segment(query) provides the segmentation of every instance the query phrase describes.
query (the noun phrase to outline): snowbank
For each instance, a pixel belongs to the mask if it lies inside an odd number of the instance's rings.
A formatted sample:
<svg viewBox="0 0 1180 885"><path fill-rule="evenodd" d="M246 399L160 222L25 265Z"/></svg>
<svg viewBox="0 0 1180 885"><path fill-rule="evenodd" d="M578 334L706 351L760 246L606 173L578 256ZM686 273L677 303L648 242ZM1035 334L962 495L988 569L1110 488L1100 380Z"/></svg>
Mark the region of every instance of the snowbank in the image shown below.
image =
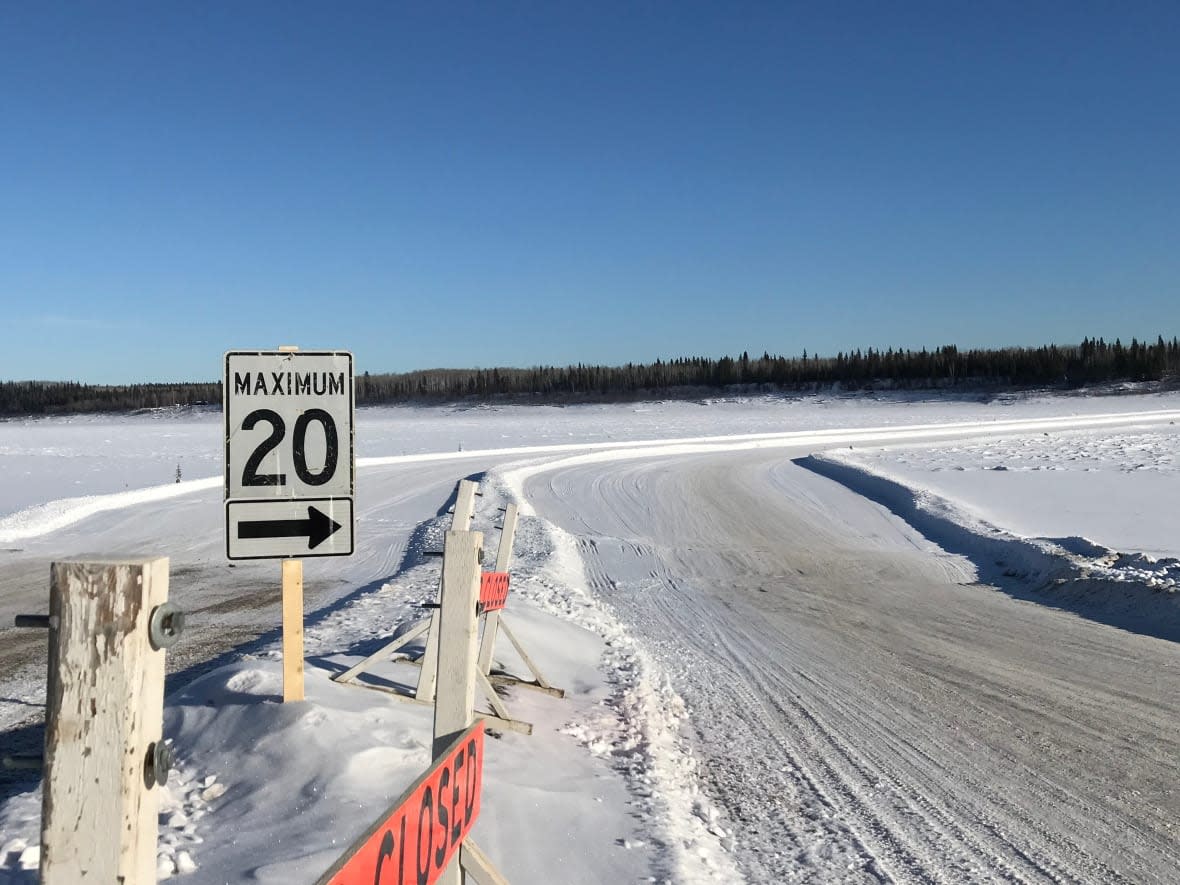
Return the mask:
<svg viewBox="0 0 1180 885"><path fill-rule="evenodd" d="M504 615L550 681L566 689L565 700L513 687L502 698L514 717L534 724L532 736L496 731L488 742L483 810L473 836L514 885L673 880L690 884L740 881L725 849L717 813L697 789L694 757L679 733L685 707L610 611L590 596L573 540L535 518L523 518L518 530L512 594ZM432 709L371 688L334 683L330 674L344 670L423 615L420 605L436 595L440 561L421 554L438 546L448 518L441 515L420 528L402 567L385 585L358 596L306 629L307 701L282 705L280 652L277 646L206 674L166 699L165 735L173 740L179 766L161 793L158 874L193 884L313 882L429 764ZM15 797L0 809L0 885L28 885L37 879L40 788ZM405 662L387 662L362 677L370 686L412 688L418 671ZM487 489L475 525L496 539L490 520L505 499ZM509 643L497 645L496 668L525 673ZM405 651L422 652L419 642Z"/></svg>
<svg viewBox="0 0 1180 885"><path fill-rule="evenodd" d="M1154 558L1141 553L1122 554L1079 536L1053 539L1021 537L986 521L926 489L917 488L850 462L848 456L832 454L799 458L794 463L834 480L887 508L947 551L965 556L976 566L980 582L989 582L1015 595L1128 630L1180 642L1180 559Z"/></svg>

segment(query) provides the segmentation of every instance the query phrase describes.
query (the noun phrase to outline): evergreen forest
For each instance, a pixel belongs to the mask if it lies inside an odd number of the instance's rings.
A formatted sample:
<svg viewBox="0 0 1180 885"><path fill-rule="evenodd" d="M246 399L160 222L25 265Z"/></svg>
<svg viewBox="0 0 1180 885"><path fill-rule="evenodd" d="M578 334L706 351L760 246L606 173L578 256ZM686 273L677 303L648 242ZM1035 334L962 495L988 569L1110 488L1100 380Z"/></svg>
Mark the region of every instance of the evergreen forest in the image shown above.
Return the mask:
<svg viewBox="0 0 1180 885"><path fill-rule="evenodd" d="M1154 343L1086 338L1081 344L961 350L952 345L931 350L885 349L857 350L832 356L756 356L690 357L621 366L580 365L521 368L430 369L401 373L364 373L356 377L357 404L509 400L544 403L627 400L649 397L694 397L713 392L751 392L883 389L950 389L994 391L1025 388L1075 389L1116 382L1180 382L1180 340L1159 337ZM71 381L0 381L0 415L10 416L146 410L179 406L221 404L221 382L114 385L89 385Z"/></svg>

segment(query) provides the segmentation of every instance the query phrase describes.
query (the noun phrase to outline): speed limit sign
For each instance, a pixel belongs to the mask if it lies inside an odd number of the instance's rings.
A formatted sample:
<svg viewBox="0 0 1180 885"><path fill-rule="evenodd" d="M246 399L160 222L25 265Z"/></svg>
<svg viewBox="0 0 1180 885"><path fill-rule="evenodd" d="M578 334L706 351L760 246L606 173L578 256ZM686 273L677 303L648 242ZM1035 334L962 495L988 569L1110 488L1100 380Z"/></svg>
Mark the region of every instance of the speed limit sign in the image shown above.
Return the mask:
<svg viewBox="0 0 1180 885"><path fill-rule="evenodd" d="M228 559L251 559L350 555L353 551L353 504L355 489L353 355L344 351L278 351L233 351L226 353L224 382L226 545Z"/></svg>

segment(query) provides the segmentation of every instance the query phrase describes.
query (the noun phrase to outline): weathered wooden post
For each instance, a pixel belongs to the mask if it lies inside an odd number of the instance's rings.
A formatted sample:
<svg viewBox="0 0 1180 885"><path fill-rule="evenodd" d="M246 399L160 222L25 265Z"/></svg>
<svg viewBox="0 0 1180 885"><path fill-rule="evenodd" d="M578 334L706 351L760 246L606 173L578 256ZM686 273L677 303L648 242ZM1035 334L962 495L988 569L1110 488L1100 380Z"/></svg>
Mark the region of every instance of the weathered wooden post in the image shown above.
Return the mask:
<svg viewBox="0 0 1180 885"><path fill-rule="evenodd" d="M480 584L480 560L483 536L480 532L451 531L446 534L440 607L439 646L446 654L436 653L439 672L434 716L433 749L436 754L472 723L476 682L477 642L478 635L476 613Z"/></svg>
<svg viewBox="0 0 1180 885"><path fill-rule="evenodd" d="M421 661L422 667L414 698L420 701L431 702L435 696L439 640L439 611L436 609L431 616L424 655ZM461 480L458 485L451 527L451 531L465 531L469 529L474 515L475 498L478 488L478 484L469 480Z"/></svg>
<svg viewBox="0 0 1180 885"><path fill-rule="evenodd" d="M440 610L437 692L435 703L433 738L433 755L437 759L456 738L472 725L474 718L473 708L478 672L478 626L476 610L479 599L483 535L479 532L451 531L446 534ZM458 858L451 859L436 881L444 885L462 885L467 872L484 885L507 885L507 881L471 839L464 841Z"/></svg>
<svg viewBox="0 0 1180 885"><path fill-rule="evenodd" d="M51 567L50 628L40 872L42 885L152 885L156 880L158 794L153 788L166 780L171 757L162 738L165 649L180 632L183 616L167 604L169 559L161 557L56 562Z"/></svg>
<svg viewBox="0 0 1180 885"><path fill-rule="evenodd" d="M497 552L495 572L508 572L512 551L512 547L518 515L518 506L514 503L509 503L505 509L502 531ZM491 670L494 648L499 629L500 619L500 610L487 612L484 618L484 625L479 657L479 671L487 676Z"/></svg>

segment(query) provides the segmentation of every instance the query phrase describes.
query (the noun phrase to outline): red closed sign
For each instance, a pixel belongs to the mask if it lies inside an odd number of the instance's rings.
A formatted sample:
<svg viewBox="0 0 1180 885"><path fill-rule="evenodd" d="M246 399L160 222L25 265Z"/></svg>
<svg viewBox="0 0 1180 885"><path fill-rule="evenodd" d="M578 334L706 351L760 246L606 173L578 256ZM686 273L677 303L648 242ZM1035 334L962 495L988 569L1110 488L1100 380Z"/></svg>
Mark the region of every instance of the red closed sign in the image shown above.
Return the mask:
<svg viewBox="0 0 1180 885"><path fill-rule="evenodd" d="M436 881L468 835L479 814L484 744L484 724L476 723L468 728L403 795L385 816L364 836L319 881L316 885L427 885Z"/></svg>
<svg viewBox="0 0 1180 885"><path fill-rule="evenodd" d="M509 588L509 572L484 572L481 576L480 596L479 598L480 606L483 611L495 611L505 607Z"/></svg>

